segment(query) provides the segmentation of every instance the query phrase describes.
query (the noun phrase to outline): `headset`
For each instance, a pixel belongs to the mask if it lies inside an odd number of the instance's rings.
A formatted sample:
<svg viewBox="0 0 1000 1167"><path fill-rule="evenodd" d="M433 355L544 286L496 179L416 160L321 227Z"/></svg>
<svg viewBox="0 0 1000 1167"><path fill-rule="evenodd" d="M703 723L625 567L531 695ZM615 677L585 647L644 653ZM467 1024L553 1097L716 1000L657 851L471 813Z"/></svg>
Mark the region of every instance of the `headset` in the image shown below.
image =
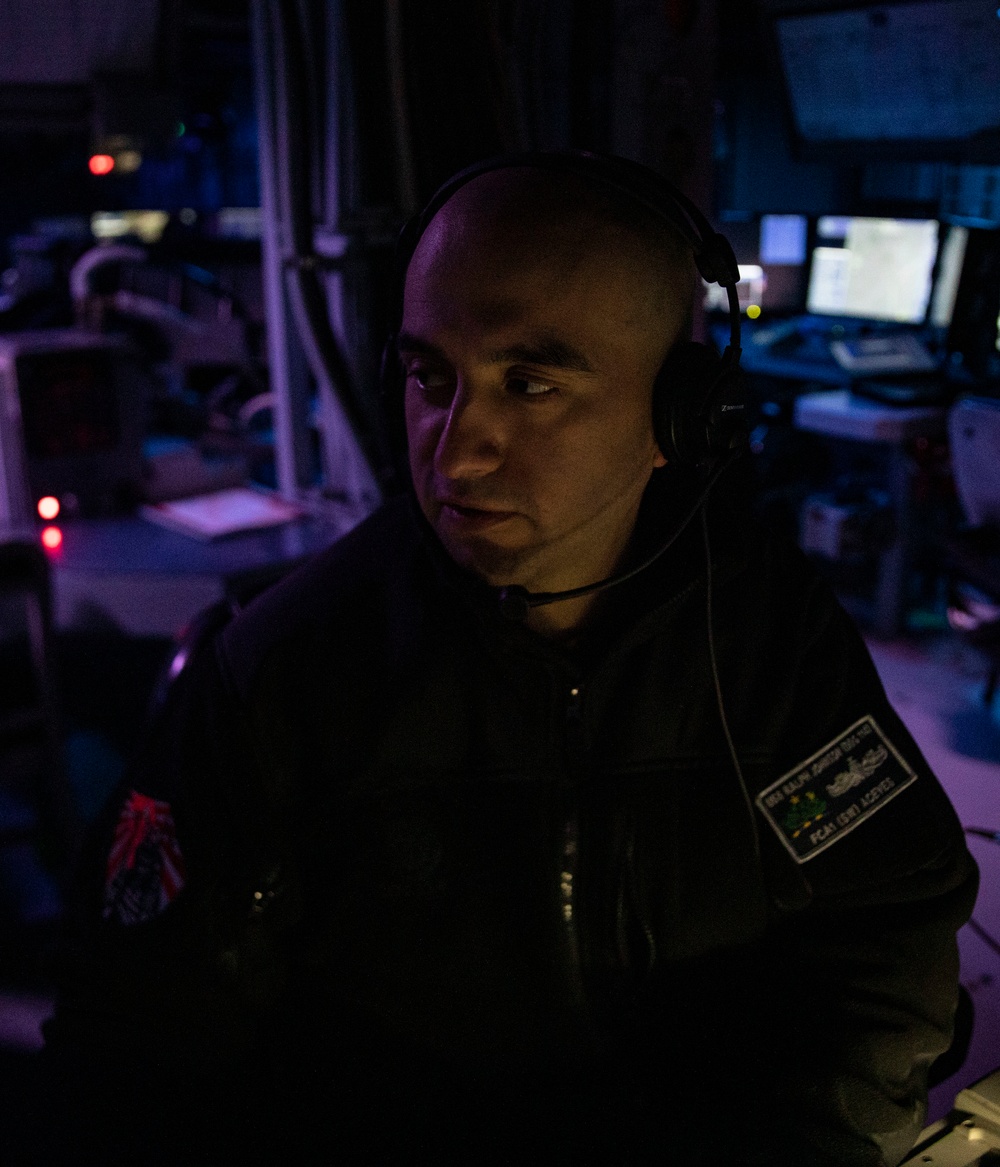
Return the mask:
<svg viewBox="0 0 1000 1167"><path fill-rule="evenodd" d="M640 164L614 156L575 150L513 154L485 160L463 169L441 186L422 210L407 222L400 233L395 256L395 295L393 329L383 351L381 392L388 423L398 443L403 417L403 377L396 347L396 335L401 322L406 271L421 237L436 214L458 190L481 175L504 169L524 167L585 178L648 210L679 233L691 247L696 269L706 281L725 287L728 296L730 339L721 356L705 344L685 339L673 345L654 381L652 400L653 434L668 464L709 470L696 502L665 543L637 567L596 582L560 592L530 592L517 584L500 589L498 600L502 614L515 621L523 620L533 607L575 598L622 583L643 571L668 550L698 512L721 473L732 464L747 445L745 397L740 362L740 311L736 287L740 273L731 245L711 224L691 200L656 172Z"/></svg>
<svg viewBox="0 0 1000 1167"><path fill-rule="evenodd" d="M746 441L745 403L740 366L740 310L735 285L741 278L730 242L717 232L693 202L655 171L627 159L585 151L553 151L507 155L478 162L454 175L436 191L425 207L404 225L396 247L393 331L384 353L382 395L389 411L395 410L403 393L394 341L402 316L402 294L407 267L428 224L457 191L477 177L498 170L523 167L578 176L602 186L646 210L674 229L690 245L696 267L703 279L726 288L729 302L730 340L721 357L707 345L685 339L672 347L654 383L652 407L654 437L664 457L673 465L702 466L743 447Z"/></svg>

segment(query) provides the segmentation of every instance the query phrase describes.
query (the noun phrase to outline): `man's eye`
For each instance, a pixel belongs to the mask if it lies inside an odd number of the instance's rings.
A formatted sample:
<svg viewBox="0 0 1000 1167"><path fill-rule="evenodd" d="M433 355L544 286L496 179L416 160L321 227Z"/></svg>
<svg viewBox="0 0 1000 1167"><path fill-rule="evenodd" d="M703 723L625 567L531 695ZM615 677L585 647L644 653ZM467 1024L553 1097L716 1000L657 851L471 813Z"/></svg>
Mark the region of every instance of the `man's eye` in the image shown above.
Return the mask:
<svg viewBox="0 0 1000 1167"><path fill-rule="evenodd" d="M542 381L538 381L525 378L513 378L508 381L508 387L516 394L527 397L541 397L557 393L556 388Z"/></svg>
<svg viewBox="0 0 1000 1167"><path fill-rule="evenodd" d="M449 383L449 377L444 373L418 366L409 368L406 373L407 380L415 383L419 389L426 392L439 390L445 388Z"/></svg>

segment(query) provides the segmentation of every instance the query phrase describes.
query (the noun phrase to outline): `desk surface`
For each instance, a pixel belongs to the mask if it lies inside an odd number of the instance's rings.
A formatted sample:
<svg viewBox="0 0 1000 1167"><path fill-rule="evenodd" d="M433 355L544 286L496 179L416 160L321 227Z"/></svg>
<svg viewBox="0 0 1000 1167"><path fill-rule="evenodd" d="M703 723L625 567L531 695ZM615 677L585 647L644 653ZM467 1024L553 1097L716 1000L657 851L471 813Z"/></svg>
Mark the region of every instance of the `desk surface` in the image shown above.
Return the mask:
<svg viewBox="0 0 1000 1167"><path fill-rule="evenodd" d="M61 524L63 543L57 551L49 553L53 582L55 621L60 628L116 627L129 635L170 637L203 608L223 597L232 580L283 565L291 566L334 542L361 518L345 511L343 518L320 519L309 516L281 526L203 542L136 517L82 520Z"/></svg>
<svg viewBox="0 0 1000 1167"><path fill-rule="evenodd" d="M846 385L857 378L832 361L809 360L790 355L777 355L748 346L743 351L741 364L745 372L807 383Z"/></svg>
<svg viewBox="0 0 1000 1167"><path fill-rule="evenodd" d="M938 361L923 345L918 333L895 325L807 315L775 321L744 321L742 327L742 367L749 373L819 385L846 386L860 379L889 375L921 375L938 367ZM728 342L728 327L715 322L710 327L711 335L721 350ZM847 363L843 366L835 353L841 344L848 350L840 355Z"/></svg>
<svg viewBox="0 0 1000 1167"><path fill-rule="evenodd" d="M860 441L898 443L922 436L933 436L945 430L947 409L941 406L892 406L854 395L847 389L831 391L805 394L796 399L794 410L794 423L797 428L830 436L847 438Z"/></svg>
<svg viewBox="0 0 1000 1167"><path fill-rule="evenodd" d="M856 378L837 363L827 345L818 342L810 349L805 344L810 321L797 319L764 324L744 320L742 324L743 344L741 364L745 372L807 384L846 386ZM798 332L800 324L806 326L799 351L789 351L772 345L773 336L791 337ZM710 327L710 334L721 351L729 343L729 326L713 323Z"/></svg>

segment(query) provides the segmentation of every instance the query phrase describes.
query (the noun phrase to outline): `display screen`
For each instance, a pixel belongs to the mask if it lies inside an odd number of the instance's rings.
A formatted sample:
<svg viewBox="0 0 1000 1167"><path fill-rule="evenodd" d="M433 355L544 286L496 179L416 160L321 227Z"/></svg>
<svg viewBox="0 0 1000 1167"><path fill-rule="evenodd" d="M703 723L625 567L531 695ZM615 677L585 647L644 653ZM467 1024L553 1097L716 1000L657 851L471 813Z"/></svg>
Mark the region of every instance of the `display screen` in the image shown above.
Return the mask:
<svg viewBox="0 0 1000 1167"><path fill-rule="evenodd" d="M825 216L817 224L817 246L813 249L807 297L807 311L815 314L845 316L920 325L926 319L938 242L938 225L936 220L911 220L882 218Z"/></svg>
<svg viewBox="0 0 1000 1167"><path fill-rule="evenodd" d="M975 0L934 0L930 2L870 6L860 9L783 17L776 22L777 36L795 120L802 139L812 143L862 142L957 141L1000 125L1000 25L996 4Z"/></svg>
<svg viewBox="0 0 1000 1167"><path fill-rule="evenodd" d="M132 235L145 243L156 243L161 239L170 217L168 212L157 210L126 210L128 211L97 212L91 215L90 225L93 236L98 240L118 239Z"/></svg>
<svg viewBox="0 0 1000 1167"><path fill-rule="evenodd" d="M28 456L33 459L57 458L106 452L116 448L120 440L118 404L111 355L108 351L83 349L60 352L22 354L16 362L25 443Z"/></svg>
<svg viewBox="0 0 1000 1167"><path fill-rule="evenodd" d="M808 223L805 215L793 214L763 214L760 220L759 251L761 263L771 265L800 265L805 262L807 253L807 235Z"/></svg>

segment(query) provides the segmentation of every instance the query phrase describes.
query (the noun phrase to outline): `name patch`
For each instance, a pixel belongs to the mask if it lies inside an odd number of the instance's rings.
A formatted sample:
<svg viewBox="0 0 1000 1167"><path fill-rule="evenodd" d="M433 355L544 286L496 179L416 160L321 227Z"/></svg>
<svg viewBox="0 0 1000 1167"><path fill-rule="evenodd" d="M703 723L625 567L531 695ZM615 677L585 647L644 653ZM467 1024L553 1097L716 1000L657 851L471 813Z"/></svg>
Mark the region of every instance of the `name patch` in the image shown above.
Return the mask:
<svg viewBox="0 0 1000 1167"><path fill-rule="evenodd" d="M870 715L854 723L841 735L781 777L757 796L756 804L798 863L804 863L831 846L879 810L916 779L917 775L882 732Z"/></svg>

